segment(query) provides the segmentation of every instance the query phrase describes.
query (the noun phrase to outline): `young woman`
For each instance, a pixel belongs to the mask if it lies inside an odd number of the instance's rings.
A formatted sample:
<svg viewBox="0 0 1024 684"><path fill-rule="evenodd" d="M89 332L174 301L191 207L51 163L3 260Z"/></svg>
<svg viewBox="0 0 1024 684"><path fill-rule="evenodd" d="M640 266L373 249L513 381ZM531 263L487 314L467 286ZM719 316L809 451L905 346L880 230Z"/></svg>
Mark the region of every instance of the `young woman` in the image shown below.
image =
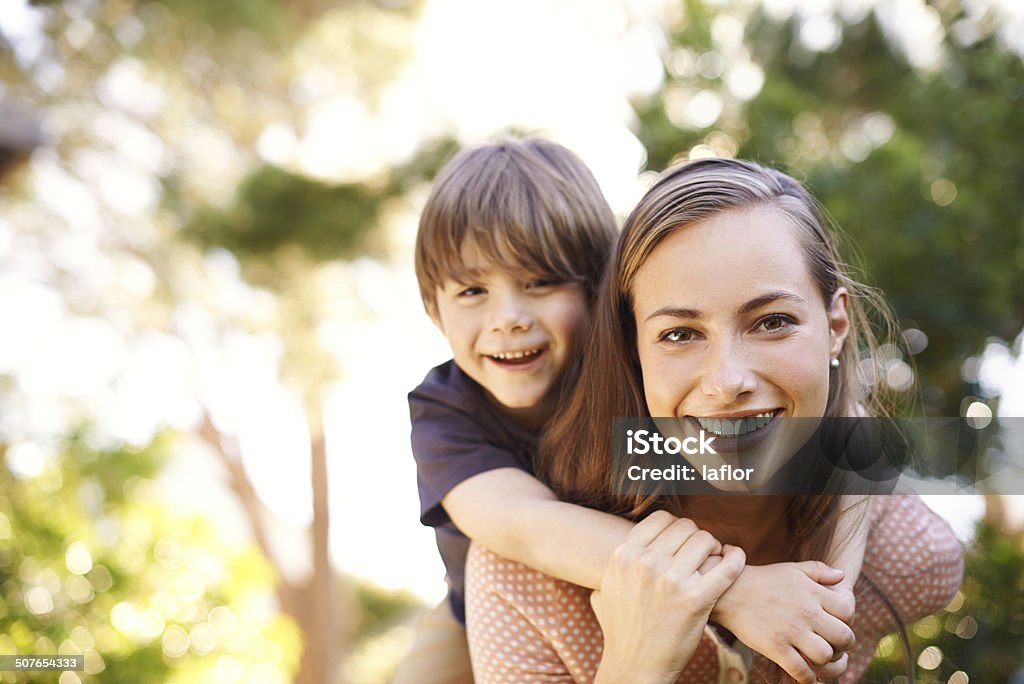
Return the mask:
<svg viewBox="0 0 1024 684"><path fill-rule="evenodd" d="M848 276L817 204L793 178L750 162L702 159L667 171L628 217L604 282L578 381L542 442L537 472L565 499L642 521L612 557L600 590L592 593L475 547L468 563L468 627L475 678L483 682L655 682L780 681L780 670L745 647L747 626L731 634L713 625L736 607L733 596L758 597L762 620L747 619L752 636L786 631L776 616L792 616L794 603L810 625L780 664L806 681L837 678L852 683L864 672L880 637L943 607L960 584L963 551L947 526L914 497L877 497L871 500L834 496L612 496L612 418L624 416L672 417L730 434L751 428L769 433L788 418L887 415L890 410L880 388L864 387L856 373L861 351L876 348L867 309L877 302ZM817 561L846 546L863 548L867 536L862 569L851 597Z"/></svg>

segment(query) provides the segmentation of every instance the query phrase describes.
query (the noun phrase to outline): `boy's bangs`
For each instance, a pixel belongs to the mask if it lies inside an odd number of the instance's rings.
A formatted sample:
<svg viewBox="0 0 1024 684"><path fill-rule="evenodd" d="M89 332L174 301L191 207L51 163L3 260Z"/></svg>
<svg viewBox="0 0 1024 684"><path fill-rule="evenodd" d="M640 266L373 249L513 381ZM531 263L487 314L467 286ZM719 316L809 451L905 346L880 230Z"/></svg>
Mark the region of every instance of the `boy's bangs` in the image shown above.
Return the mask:
<svg viewBox="0 0 1024 684"><path fill-rule="evenodd" d="M554 277L565 280L572 280L582 277L566 254L565 245L550 239L551 232L547 230L526 231L519 226L498 226L474 231L466 240L465 245L475 247L487 262L502 272L522 277Z"/></svg>

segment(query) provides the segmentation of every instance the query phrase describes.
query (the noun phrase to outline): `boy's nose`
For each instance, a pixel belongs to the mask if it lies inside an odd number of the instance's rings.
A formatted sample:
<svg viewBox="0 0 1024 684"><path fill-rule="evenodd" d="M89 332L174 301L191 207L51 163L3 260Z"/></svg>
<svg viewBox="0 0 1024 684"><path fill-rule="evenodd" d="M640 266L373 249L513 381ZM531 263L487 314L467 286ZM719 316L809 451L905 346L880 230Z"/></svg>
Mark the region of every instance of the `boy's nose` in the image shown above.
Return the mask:
<svg viewBox="0 0 1024 684"><path fill-rule="evenodd" d="M701 389L707 395L725 404L732 403L744 394L751 392L756 388L756 377L741 346L733 343L723 343L712 351L707 367L701 376Z"/></svg>
<svg viewBox="0 0 1024 684"><path fill-rule="evenodd" d="M533 326L533 317L529 309L519 296L511 295L502 298L496 302L492 317L492 329L496 332L525 332Z"/></svg>

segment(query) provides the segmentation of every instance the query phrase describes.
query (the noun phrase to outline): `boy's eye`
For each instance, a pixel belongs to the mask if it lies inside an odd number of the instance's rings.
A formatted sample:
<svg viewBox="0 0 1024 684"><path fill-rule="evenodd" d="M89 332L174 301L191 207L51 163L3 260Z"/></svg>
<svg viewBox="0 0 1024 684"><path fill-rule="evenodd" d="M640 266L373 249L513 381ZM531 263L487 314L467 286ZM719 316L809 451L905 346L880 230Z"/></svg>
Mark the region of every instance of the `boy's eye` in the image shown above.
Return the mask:
<svg viewBox="0 0 1024 684"><path fill-rule="evenodd" d="M794 320L788 316L777 314L773 314L764 317L758 321L756 327L760 328L767 332L772 333L780 332L795 324Z"/></svg>
<svg viewBox="0 0 1024 684"><path fill-rule="evenodd" d="M565 281L555 277L539 277L529 281L527 286L529 289L533 289L556 286L561 284Z"/></svg>
<svg viewBox="0 0 1024 684"><path fill-rule="evenodd" d="M465 287L457 291L457 297L471 297L482 294L484 293L484 289L480 287L476 286L468 286L470 287Z"/></svg>
<svg viewBox="0 0 1024 684"><path fill-rule="evenodd" d="M659 337L659 341L667 342L676 344L686 343L695 340L695 334L693 330L685 328L677 328L665 332Z"/></svg>

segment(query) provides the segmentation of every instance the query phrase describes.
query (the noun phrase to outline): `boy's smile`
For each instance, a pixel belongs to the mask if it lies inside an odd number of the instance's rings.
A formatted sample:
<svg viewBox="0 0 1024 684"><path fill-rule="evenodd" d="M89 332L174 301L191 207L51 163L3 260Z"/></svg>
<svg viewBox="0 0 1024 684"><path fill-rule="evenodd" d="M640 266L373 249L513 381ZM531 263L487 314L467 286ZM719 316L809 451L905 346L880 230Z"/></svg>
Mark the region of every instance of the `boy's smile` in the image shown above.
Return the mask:
<svg viewBox="0 0 1024 684"><path fill-rule="evenodd" d="M501 352L489 355L491 359L500 365L507 366L524 366L536 360L546 350L537 348L526 350L506 352Z"/></svg>
<svg viewBox="0 0 1024 684"><path fill-rule="evenodd" d="M559 382L568 364L577 354L587 316L586 294L581 284L526 272L508 273L493 266L471 245L462 249L466 273L438 288L436 310L432 318L448 339L455 360L461 369L483 387L500 410L525 426L538 427L552 414L557 400Z"/></svg>

